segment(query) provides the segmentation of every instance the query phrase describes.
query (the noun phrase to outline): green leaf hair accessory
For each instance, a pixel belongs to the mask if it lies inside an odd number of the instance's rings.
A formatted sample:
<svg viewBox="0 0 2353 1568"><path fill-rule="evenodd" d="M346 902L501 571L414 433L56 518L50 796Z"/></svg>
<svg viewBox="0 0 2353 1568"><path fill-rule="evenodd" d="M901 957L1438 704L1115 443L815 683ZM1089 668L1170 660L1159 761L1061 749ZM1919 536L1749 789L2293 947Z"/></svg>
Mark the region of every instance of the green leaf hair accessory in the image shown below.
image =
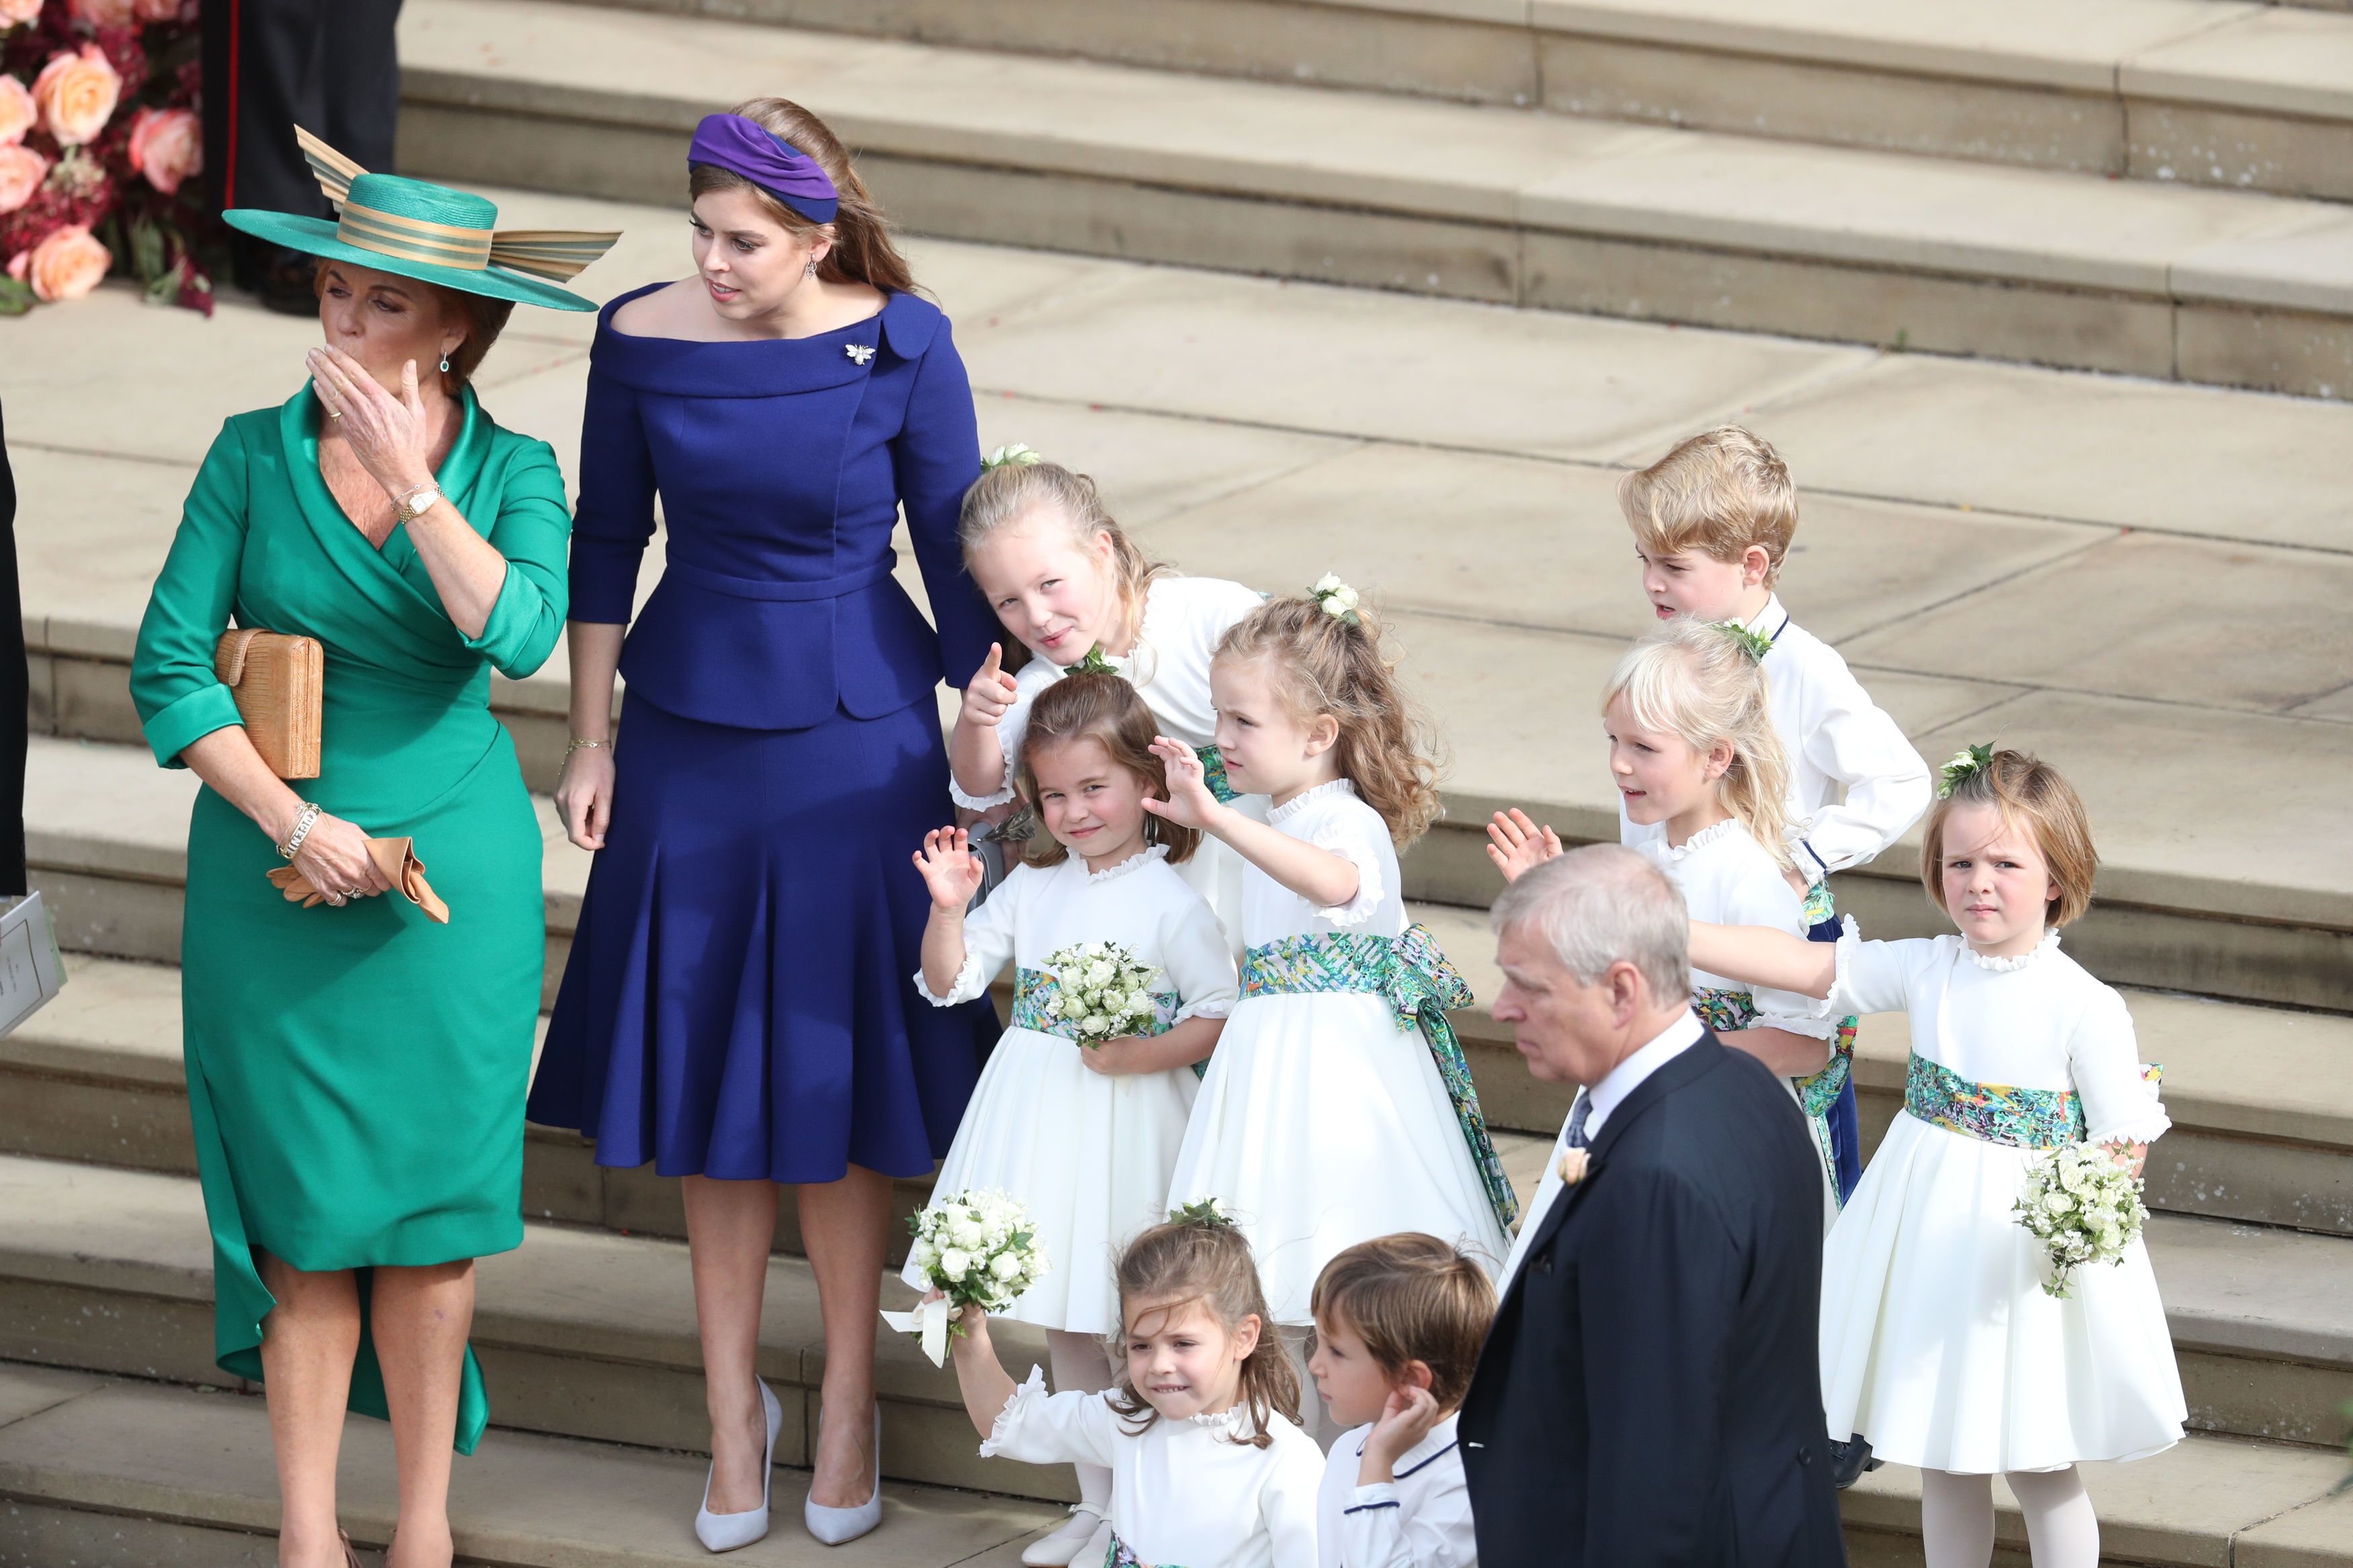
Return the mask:
<svg viewBox="0 0 2353 1568"><path fill-rule="evenodd" d="M1360 595L1335 574L1327 573L1308 589L1308 594L1326 614L1353 626L1361 626L1362 621L1358 610Z"/></svg>
<svg viewBox="0 0 2353 1568"><path fill-rule="evenodd" d="M1087 654L1069 668L1068 674L1095 674L1124 675L1123 668L1105 654L1103 645L1099 642L1091 647Z"/></svg>
<svg viewBox="0 0 2353 1568"><path fill-rule="evenodd" d="M1043 461L1042 455L1026 444L1012 444L997 447L982 459L982 468L985 473L1007 466L1033 466Z"/></svg>
<svg viewBox="0 0 2353 1568"><path fill-rule="evenodd" d="M1938 799L1950 798L1957 788L1968 780L1989 768L1994 755L1993 746L1989 744L1968 746L1941 768Z"/></svg>
<svg viewBox="0 0 2353 1568"><path fill-rule="evenodd" d="M1717 629L1740 646L1760 665L1773 647L1773 640L1738 622L1726 620L1711 624Z"/></svg>
<svg viewBox="0 0 2353 1568"><path fill-rule="evenodd" d="M1216 1196L1208 1196L1167 1210L1167 1222L1176 1225L1196 1226L1209 1228L1233 1226L1237 1221Z"/></svg>

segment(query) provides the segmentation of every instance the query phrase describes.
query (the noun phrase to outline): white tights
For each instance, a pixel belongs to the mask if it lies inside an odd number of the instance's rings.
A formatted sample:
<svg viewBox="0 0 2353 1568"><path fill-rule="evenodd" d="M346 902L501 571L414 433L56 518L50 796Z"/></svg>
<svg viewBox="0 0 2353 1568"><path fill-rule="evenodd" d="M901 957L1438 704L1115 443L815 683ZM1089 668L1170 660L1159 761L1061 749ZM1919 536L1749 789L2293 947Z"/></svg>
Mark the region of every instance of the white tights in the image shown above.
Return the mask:
<svg viewBox="0 0 2353 1568"><path fill-rule="evenodd" d="M2058 1471L2010 1473L2004 1478L2020 1505L2027 1531L2033 1568L2098 1568L2099 1531L2093 1508L2078 1471L2072 1467ZM1926 1568L1988 1568L1994 1546L1995 1521L1990 1476L1923 1470L1922 1522Z"/></svg>
<svg viewBox="0 0 2353 1568"><path fill-rule="evenodd" d="M1079 1332L1047 1330L1048 1351L1054 1392L1076 1391L1096 1393L1114 1385L1114 1370L1109 1352L1101 1337ZM1101 1520L1109 1520L1111 1510L1112 1473L1108 1467L1082 1463L1073 1464L1082 1494L1079 1508Z"/></svg>

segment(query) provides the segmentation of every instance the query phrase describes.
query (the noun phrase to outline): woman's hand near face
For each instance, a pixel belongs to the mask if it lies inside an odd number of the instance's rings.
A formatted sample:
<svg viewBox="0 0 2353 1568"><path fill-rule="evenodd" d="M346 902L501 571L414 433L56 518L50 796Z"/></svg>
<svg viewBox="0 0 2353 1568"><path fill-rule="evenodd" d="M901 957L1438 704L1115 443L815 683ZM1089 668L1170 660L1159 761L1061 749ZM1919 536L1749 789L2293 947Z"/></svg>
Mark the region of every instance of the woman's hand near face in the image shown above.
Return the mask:
<svg viewBox="0 0 2353 1568"><path fill-rule="evenodd" d="M569 842L590 852L604 848L611 816L617 770L609 745L582 746L571 751L564 762L554 797Z"/></svg>
<svg viewBox="0 0 2353 1568"><path fill-rule="evenodd" d="M313 822L293 858L293 867L333 905L342 906L353 897L369 897L389 890L390 884L380 875L366 849L368 836L351 821L322 813Z"/></svg>
<svg viewBox="0 0 2353 1568"><path fill-rule="evenodd" d="M334 432L343 436L355 458L394 500L434 479L430 456L438 432L419 389L416 362L405 362L398 395L385 390L354 358L334 346L322 346L311 350L306 360L318 397Z"/></svg>

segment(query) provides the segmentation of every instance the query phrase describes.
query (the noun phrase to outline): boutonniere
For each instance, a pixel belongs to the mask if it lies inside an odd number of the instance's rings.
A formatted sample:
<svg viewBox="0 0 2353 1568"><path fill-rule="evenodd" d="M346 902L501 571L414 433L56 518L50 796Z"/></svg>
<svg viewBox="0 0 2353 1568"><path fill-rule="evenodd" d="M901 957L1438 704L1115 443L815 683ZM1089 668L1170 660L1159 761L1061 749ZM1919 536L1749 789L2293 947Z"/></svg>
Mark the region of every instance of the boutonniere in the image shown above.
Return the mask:
<svg viewBox="0 0 2353 1568"><path fill-rule="evenodd" d="M1556 1168L1565 1186L1573 1187L1582 1182L1588 1175L1591 1167L1590 1150L1586 1148L1566 1149L1560 1155Z"/></svg>

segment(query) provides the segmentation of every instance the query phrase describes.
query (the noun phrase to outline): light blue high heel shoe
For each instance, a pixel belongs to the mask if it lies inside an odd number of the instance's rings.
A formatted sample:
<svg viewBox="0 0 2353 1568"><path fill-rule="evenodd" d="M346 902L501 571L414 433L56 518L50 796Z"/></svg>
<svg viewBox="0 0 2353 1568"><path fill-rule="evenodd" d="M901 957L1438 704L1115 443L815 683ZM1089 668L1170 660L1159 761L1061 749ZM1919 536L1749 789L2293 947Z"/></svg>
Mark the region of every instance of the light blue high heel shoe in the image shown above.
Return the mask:
<svg viewBox="0 0 2353 1568"><path fill-rule="evenodd" d="M865 1504L844 1508L819 1505L811 1500L805 1502L805 1526L811 1536L828 1546L844 1544L877 1529L881 1516L880 1446L881 1420L878 1400L874 1419L874 1439L872 1450L876 1474L873 1493Z"/></svg>
<svg viewBox="0 0 2353 1568"><path fill-rule="evenodd" d="M764 1539L771 1525L769 1502L774 1449L784 1420L780 1404L764 1383L756 1379L764 1408L766 1431L762 1467L763 1500L756 1510L714 1514L709 1508L711 1475L707 1470L705 1492L695 1520L695 1534L707 1550L715 1553L738 1549Z"/></svg>

